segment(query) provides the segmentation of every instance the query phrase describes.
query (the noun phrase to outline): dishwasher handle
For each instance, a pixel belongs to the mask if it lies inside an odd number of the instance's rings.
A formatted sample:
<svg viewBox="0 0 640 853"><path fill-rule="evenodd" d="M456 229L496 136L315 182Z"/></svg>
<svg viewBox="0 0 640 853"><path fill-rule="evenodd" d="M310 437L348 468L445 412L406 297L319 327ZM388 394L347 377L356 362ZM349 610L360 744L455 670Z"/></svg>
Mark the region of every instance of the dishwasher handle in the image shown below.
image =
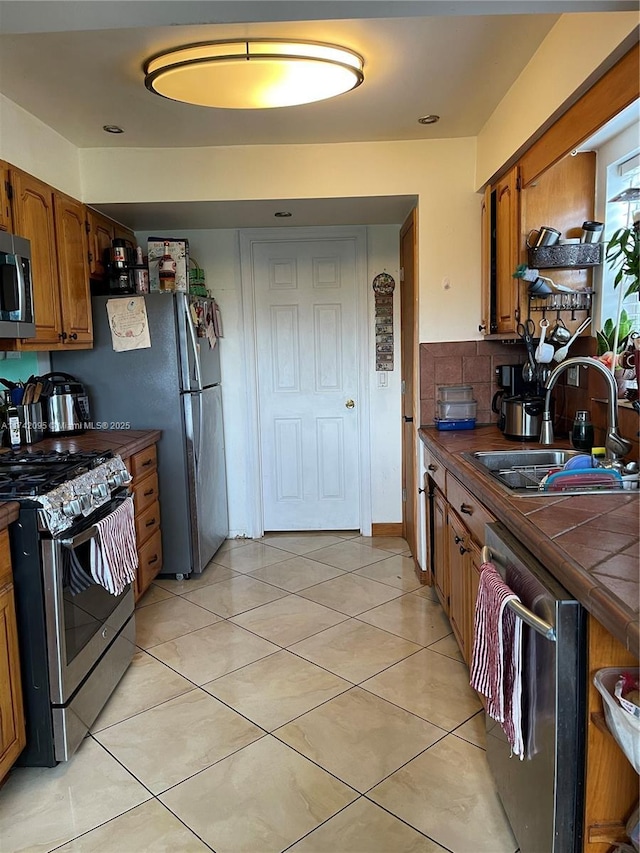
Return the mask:
<svg viewBox="0 0 640 853"><path fill-rule="evenodd" d="M509 601L507 605L522 621L546 639L555 643L557 638L555 628L547 622L539 617L521 603L521 602ZM489 546L483 546L481 554L481 560L482 564L487 563L492 561L492 554Z"/></svg>

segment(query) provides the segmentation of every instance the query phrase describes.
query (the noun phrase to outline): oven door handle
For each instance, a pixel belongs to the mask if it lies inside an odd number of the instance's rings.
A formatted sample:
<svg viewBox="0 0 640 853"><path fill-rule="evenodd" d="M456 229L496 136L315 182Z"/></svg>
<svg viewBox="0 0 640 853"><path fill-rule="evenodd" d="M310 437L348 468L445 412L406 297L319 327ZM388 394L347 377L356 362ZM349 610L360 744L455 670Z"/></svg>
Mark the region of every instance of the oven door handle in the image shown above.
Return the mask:
<svg viewBox="0 0 640 853"><path fill-rule="evenodd" d="M59 540L62 545L68 548L73 549L96 537L98 530L96 526L92 524L92 526L73 537Z"/></svg>
<svg viewBox="0 0 640 853"><path fill-rule="evenodd" d="M519 601L508 601L507 606L526 624L546 639L555 643L557 638L555 628L550 624L536 615ZM493 556L489 546L483 546L481 554L481 562L483 564L493 561Z"/></svg>
<svg viewBox="0 0 640 853"><path fill-rule="evenodd" d="M98 528L95 524L83 530L76 535L70 538L62 538L58 540L65 547L73 549L98 536ZM131 496L127 495L120 499L113 499L110 505L112 512Z"/></svg>

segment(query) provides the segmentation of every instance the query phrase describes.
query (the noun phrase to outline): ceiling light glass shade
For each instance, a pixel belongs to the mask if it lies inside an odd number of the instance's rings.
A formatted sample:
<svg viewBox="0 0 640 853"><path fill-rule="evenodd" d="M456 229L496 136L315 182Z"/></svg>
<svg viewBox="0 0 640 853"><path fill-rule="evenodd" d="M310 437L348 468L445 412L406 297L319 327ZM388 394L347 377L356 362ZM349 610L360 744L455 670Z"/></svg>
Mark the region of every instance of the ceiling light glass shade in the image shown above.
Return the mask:
<svg viewBox="0 0 640 853"><path fill-rule="evenodd" d="M363 79L363 58L351 50L327 44L279 40L250 40L200 43L185 46L151 57L144 66L146 88L169 99L202 106L230 109L259 109L292 106L332 98L359 86Z"/></svg>

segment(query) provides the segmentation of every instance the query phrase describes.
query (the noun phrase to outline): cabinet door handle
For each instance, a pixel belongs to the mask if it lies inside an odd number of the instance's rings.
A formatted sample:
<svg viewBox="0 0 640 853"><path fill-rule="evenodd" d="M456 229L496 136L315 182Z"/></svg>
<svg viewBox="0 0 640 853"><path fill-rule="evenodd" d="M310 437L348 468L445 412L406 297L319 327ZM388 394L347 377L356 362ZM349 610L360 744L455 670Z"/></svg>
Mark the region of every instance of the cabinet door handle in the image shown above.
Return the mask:
<svg viewBox="0 0 640 853"><path fill-rule="evenodd" d="M462 541L463 543L463 538L457 535L456 534L454 540L455 544L460 544Z"/></svg>
<svg viewBox="0 0 640 853"><path fill-rule="evenodd" d="M418 494L421 494L425 492L426 490L423 488L418 488Z"/></svg>
<svg viewBox="0 0 640 853"><path fill-rule="evenodd" d="M459 549L460 554L463 555L470 549L468 549L461 545Z"/></svg>
<svg viewBox="0 0 640 853"><path fill-rule="evenodd" d="M150 458L143 462L141 467L145 467L152 464L154 459Z"/></svg>
<svg viewBox="0 0 640 853"><path fill-rule="evenodd" d="M482 333L486 331L487 325L486 327L486 323L479 324L478 331Z"/></svg>
<svg viewBox="0 0 640 853"><path fill-rule="evenodd" d="M460 505L460 512L467 515L472 515L474 510L474 508L464 503Z"/></svg>
<svg viewBox="0 0 640 853"><path fill-rule="evenodd" d="M77 333L70 333L68 337L72 340L77 340L78 336Z"/></svg>
<svg viewBox="0 0 640 853"><path fill-rule="evenodd" d="M59 333L59 339L63 341L66 340L67 336L67 334L66 332L63 332Z"/></svg>
<svg viewBox="0 0 640 853"><path fill-rule="evenodd" d="M150 565L158 561L158 556L157 554L148 560L148 564Z"/></svg>
<svg viewBox="0 0 640 853"><path fill-rule="evenodd" d="M156 523L156 519L154 518L150 520L144 526L148 528L154 526Z"/></svg>
<svg viewBox="0 0 640 853"><path fill-rule="evenodd" d="M153 488L148 490L143 493L143 496L149 496L155 493Z"/></svg>
<svg viewBox="0 0 640 853"><path fill-rule="evenodd" d="M430 463L427 467L429 471L433 471L434 472L438 470L438 466L432 463Z"/></svg>

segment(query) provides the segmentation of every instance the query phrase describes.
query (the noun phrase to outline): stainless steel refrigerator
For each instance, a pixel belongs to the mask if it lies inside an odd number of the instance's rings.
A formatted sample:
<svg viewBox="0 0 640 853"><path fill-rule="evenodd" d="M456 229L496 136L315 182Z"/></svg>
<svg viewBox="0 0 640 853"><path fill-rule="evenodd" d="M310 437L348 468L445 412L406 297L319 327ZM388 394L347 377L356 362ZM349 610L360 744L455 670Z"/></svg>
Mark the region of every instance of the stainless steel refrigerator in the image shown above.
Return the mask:
<svg viewBox="0 0 640 853"><path fill-rule="evenodd" d="M130 297L94 296L92 300L94 337L93 350L52 353L52 369L71 373L85 385L89 398L92 422L129 423L131 429L160 429L162 433L158 448L158 465L163 551L163 575L188 575L201 573L228 534L228 517L219 344L212 348L207 337L199 337L193 316L205 317L213 307L211 302L184 294L152 293L144 296L151 347L121 352L114 352L106 305L109 299Z"/></svg>

